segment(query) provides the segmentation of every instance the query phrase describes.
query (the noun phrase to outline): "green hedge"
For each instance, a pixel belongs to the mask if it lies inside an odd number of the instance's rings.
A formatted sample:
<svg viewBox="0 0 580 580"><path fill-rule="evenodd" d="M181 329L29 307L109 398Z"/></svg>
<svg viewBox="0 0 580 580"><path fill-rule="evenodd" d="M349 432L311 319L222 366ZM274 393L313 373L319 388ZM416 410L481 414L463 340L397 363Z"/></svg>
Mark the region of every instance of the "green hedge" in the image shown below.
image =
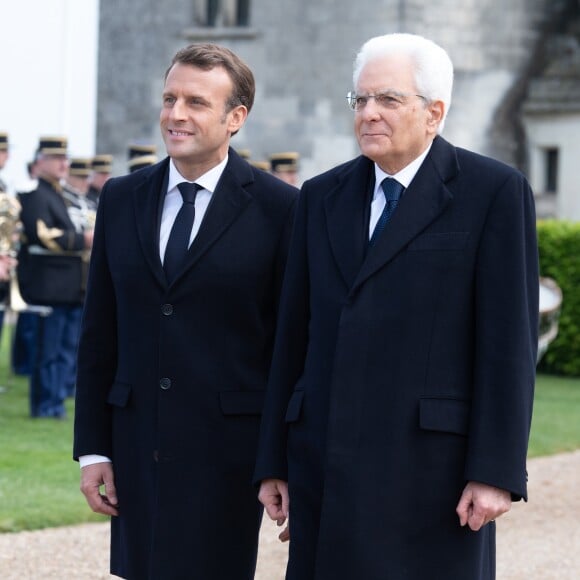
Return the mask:
<svg viewBox="0 0 580 580"><path fill-rule="evenodd" d="M558 336L551 344L538 366L538 370L542 372L571 376L580 376L580 223L560 220L544 220L537 223L540 263L540 274L554 279L561 289L563 297Z"/></svg>

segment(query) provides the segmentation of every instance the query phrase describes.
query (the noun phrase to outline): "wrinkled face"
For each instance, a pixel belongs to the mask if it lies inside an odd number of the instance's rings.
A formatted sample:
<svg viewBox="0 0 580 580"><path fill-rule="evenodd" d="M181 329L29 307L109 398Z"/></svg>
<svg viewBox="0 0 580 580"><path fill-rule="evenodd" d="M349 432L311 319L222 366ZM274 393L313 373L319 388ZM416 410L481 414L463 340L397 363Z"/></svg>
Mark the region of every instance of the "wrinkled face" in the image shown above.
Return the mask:
<svg viewBox="0 0 580 580"><path fill-rule="evenodd" d="M415 85L412 60L405 56L390 56L373 59L362 68L355 91L359 97L354 123L356 136L362 153L374 161L387 173L393 174L402 169L421 154L435 137L441 117L443 104L439 101L430 104L419 95ZM365 98L371 95L381 95L377 99L373 97Z"/></svg>
<svg viewBox="0 0 580 580"><path fill-rule="evenodd" d="M59 181L63 179L67 176L68 172L69 163L66 155L40 155L36 165L37 175L51 181Z"/></svg>
<svg viewBox="0 0 580 580"><path fill-rule="evenodd" d="M233 85L228 73L221 67L205 70L193 66L177 63L170 70L167 76L163 93L163 104L160 115L160 127L168 154L174 161L177 168L184 177L193 180L222 161L227 153L231 134L241 128L247 115L246 107L240 105L226 112L227 102L232 93Z"/></svg>

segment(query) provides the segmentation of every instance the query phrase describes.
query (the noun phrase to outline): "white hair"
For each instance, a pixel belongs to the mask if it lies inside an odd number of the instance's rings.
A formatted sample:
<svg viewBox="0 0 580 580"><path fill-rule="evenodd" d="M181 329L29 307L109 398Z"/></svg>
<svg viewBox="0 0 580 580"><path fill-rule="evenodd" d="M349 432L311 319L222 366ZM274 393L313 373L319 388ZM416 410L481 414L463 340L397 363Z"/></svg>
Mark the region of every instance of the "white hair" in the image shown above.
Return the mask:
<svg viewBox="0 0 580 580"><path fill-rule="evenodd" d="M432 41L418 35L403 33L394 33L375 37L364 43L355 59L353 67L353 84L356 89L361 71L368 62L376 58L394 55L401 55L410 57L415 65L414 77L417 91L429 102L439 100L444 103L444 114L438 129L441 133L451 102L453 79L453 64L447 52L441 47Z"/></svg>

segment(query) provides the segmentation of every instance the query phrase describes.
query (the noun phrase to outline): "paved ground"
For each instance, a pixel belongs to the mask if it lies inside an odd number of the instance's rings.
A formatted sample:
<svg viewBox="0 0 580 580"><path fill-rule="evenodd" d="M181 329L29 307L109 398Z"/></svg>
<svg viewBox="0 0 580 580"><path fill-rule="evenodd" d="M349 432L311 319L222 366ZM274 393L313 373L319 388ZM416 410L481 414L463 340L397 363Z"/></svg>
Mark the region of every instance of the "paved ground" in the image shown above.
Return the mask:
<svg viewBox="0 0 580 580"><path fill-rule="evenodd" d="M498 580L580 580L580 450L571 453L531 460L529 464L529 502L515 504L512 510L498 521ZM0 579L5 580L40 580L57 578L61 580L99 580L112 578L108 573L108 524L90 524L80 526L51 529L42 531L0 535ZM278 527L268 520L263 526L256 580L282 580L287 547L277 541Z"/></svg>

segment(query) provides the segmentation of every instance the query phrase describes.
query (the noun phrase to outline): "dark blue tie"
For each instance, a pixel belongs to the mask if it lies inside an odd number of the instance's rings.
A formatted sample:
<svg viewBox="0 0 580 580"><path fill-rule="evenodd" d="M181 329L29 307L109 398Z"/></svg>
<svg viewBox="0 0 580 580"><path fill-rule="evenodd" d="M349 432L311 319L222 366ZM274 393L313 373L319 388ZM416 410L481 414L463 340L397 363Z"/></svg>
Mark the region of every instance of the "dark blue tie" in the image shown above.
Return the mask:
<svg viewBox="0 0 580 580"><path fill-rule="evenodd" d="M177 185L183 199L183 203L176 217L169 236L164 257L163 266L166 276L168 282L171 283L177 274L183 262L188 250L190 238L195 216L195 200L197 192L203 188L195 183L183 182Z"/></svg>
<svg viewBox="0 0 580 580"><path fill-rule="evenodd" d="M395 210L402 192L404 188L399 182L392 178L385 178L381 184L385 197L385 206L378 220L369 242L369 246L371 246L375 243Z"/></svg>

